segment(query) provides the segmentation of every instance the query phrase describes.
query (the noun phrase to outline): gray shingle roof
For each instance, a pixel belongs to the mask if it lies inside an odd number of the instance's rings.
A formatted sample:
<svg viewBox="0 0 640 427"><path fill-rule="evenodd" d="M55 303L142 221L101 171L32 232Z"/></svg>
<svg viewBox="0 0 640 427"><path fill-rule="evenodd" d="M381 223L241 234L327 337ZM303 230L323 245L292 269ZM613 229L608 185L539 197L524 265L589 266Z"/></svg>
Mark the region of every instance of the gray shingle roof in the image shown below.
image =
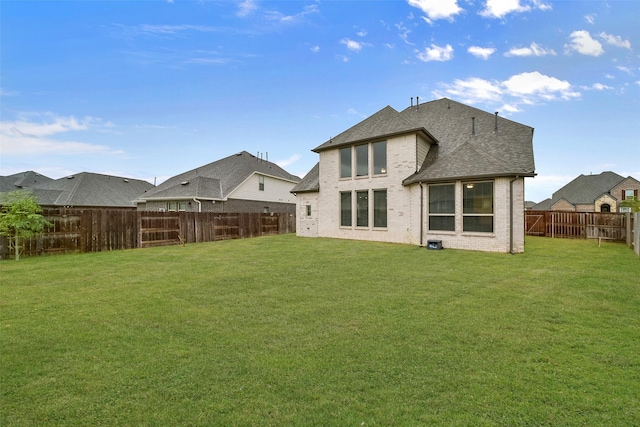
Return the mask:
<svg viewBox="0 0 640 427"><path fill-rule="evenodd" d="M37 173L33 171L26 171L11 175L0 177L0 192L8 192L18 190L22 188L29 188L37 186L40 184L52 181L52 179L46 176Z"/></svg>
<svg viewBox="0 0 640 427"><path fill-rule="evenodd" d="M433 139L427 130L423 127L407 119L390 106L386 107L350 128L316 148L313 151L317 152L342 146L379 138L389 137L395 135L416 132L420 132L427 136L429 139Z"/></svg>
<svg viewBox="0 0 640 427"><path fill-rule="evenodd" d="M294 186L290 192L293 193L314 192L319 190L319 163L316 164L305 176L298 184Z"/></svg>
<svg viewBox="0 0 640 427"><path fill-rule="evenodd" d="M133 201L141 194L151 189L153 185L146 181L136 179L85 172L82 172L38 185L32 189L40 204L44 206L76 206L113 207L135 207Z"/></svg>
<svg viewBox="0 0 640 427"><path fill-rule="evenodd" d="M287 172L276 164L260 159L245 151L233 155L183 173L170 178L153 189L140 196L140 200L161 199L197 198L208 199L224 199L243 182L254 173L277 177L295 183L299 182L300 178Z"/></svg>
<svg viewBox="0 0 640 427"><path fill-rule="evenodd" d="M404 181L407 183L494 176L535 176L535 168L533 150L533 128L449 99L445 98L429 102L405 109L401 114L408 119L426 128L439 142L438 146L431 148L419 172Z"/></svg>
<svg viewBox="0 0 640 427"><path fill-rule="evenodd" d="M613 188L625 178L611 171L606 171L596 175L580 175L560 189L553 193L552 198L554 202L562 198L574 204L589 204L594 203L596 199Z"/></svg>

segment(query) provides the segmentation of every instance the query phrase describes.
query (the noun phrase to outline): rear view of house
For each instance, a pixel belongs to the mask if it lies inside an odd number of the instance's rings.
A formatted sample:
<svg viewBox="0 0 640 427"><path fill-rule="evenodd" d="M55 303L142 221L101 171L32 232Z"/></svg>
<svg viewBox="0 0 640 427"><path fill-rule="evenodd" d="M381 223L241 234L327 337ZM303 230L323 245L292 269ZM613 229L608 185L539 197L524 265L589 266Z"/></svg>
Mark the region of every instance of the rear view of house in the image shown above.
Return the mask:
<svg viewBox="0 0 640 427"><path fill-rule="evenodd" d="M313 150L319 155L319 162L292 191L297 195L297 235L392 242L425 245L431 240L441 243L443 247L502 252L522 252L524 248L524 178L535 176L532 140L533 128L445 98L412 106L400 112L388 106Z"/></svg>

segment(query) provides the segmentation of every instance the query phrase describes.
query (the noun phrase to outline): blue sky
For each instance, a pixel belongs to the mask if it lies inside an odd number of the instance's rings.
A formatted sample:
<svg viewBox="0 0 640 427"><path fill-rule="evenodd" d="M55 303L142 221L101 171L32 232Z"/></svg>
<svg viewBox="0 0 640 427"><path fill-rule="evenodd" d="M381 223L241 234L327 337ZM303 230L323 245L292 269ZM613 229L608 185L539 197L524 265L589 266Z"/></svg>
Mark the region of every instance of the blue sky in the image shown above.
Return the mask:
<svg viewBox="0 0 640 427"><path fill-rule="evenodd" d="M319 1L202 0L144 1L2 1L0 5L0 176L31 170L56 178L84 171L118 175L160 182L171 176L244 150L267 157L292 173L303 176L319 159L310 150L389 104L398 111L410 105L412 96L421 102L446 97L490 111L535 128L534 143L537 177L526 181L526 199L540 201L578 175L608 171L640 179L640 1L461 0Z"/></svg>

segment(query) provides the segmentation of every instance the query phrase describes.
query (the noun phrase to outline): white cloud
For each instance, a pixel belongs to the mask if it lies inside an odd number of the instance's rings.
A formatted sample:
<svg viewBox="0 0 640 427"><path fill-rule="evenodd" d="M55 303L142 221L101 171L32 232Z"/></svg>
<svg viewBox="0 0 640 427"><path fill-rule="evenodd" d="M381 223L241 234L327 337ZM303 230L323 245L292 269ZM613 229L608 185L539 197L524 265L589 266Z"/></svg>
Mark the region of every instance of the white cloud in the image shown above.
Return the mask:
<svg viewBox="0 0 640 427"><path fill-rule="evenodd" d="M249 15L259 8L257 4L256 4L255 0L243 0L238 4L239 9L237 15L241 17L244 17Z"/></svg>
<svg viewBox="0 0 640 427"><path fill-rule="evenodd" d="M451 20L456 15L462 12L464 10L459 7L456 0L408 0L408 5L421 9L427 16L427 21L442 19L447 19Z"/></svg>
<svg viewBox="0 0 640 427"><path fill-rule="evenodd" d="M590 15L585 15L585 20L590 24L594 24L595 22L596 14L588 14Z"/></svg>
<svg viewBox="0 0 640 427"><path fill-rule="evenodd" d="M496 52L496 48L487 48L476 46L470 46L467 51L471 54L479 58L486 60L494 53Z"/></svg>
<svg viewBox="0 0 640 427"><path fill-rule="evenodd" d="M420 52L416 55L422 62L438 61L442 62L451 60L453 57L453 50L452 46L448 44L444 47L442 47L432 44L430 48L425 48L424 52Z"/></svg>
<svg viewBox="0 0 640 427"><path fill-rule="evenodd" d="M514 56L522 57L527 56L537 56L556 55L556 52L552 49L545 49L533 41L529 47L515 48L510 49L510 50L504 54L509 57Z"/></svg>
<svg viewBox="0 0 640 427"><path fill-rule="evenodd" d="M569 82L552 77L544 75L536 71L514 75L503 81L493 80L487 80L475 77L464 80L459 79L450 84L441 83L442 90L433 91L436 97L450 96L458 99L462 102L473 104L488 103L494 105L502 104L503 111L512 112L520 111L520 105L533 105L545 102L563 99L564 100L574 99L580 97L580 93L576 92Z"/></svg>
<svg viewBox="0 0 640 427"><path fill-rule="evenodd" d="M623 37L611 35L601 32L599 35L600 38L610 45L611 45L628 49L631 49L631 44L629 40L625 40L621 38Z"/></svg>
<svg viewBox="0 0 640 427"><path fill-rule="evenodd" d="M535 0L527 1L528 4L521 4L521 0L487 0L484 8L479 15L490 18L502 18L510 13L527 12L536 9L544 11L551 10L552 6L540 0Z"/></svg>
<svg viewBox="0 0 640 427"><path fill-rule="evenodd" d="M293 15L285 15L278 11L266 11L265 14L266 19L277 22L285 24L293 24L297 23L302 22L307 15L313 14L319 12L317 4L312 4L304 7L303 11Z"/></svg>
<svg viewBox="0 0 640 427"><path fill-rule="evenodd" d="M345 45L348 49L354 52L358 52L363 49L363 44L359 42L352 40L348 38L345 38L340 41L340 45L341 44Z"/></svg>
<svg viewBox="0 0 640 427"><path fill-rule="evenodd" d="M309 49L313 52L316 53L320 51L320 47L316 45L314 46L313 46Z"/></svg>
<svg viewBox="0 0 640 427"><path fill-rule="evenodd" d="M283 168L284 168L292 164L293 164L302 158L301 155L297 154L293 154L293 155L286 159L274 162L277 165Z"/></svg>
<svg viewBox="0 0 640 427"><path fill-rule="evenodd" d="M604 84L598 83L594 83L593 85L589 86L581 86L582 89L587 90L594 90L598 91L609 90L613 90L614 88L610 86Z"/></svg>
<svg viewBox="0 0 640 427"><path fill-rule="evenodd" d="M42 120L34 121L24 117L14 121L0 122L0 151L5 155L20 155L53 153L66 154L78 154L92 152L97 152L113 154L121 154L121 151L117 151L105 146L75 141L54 139L54 135L87 130L108 128L114 126L109 122L104 122L99 119L89 117L79 120L72 116L68 117L57 116L48 113L43 115L31 115Z"/></svg>
<svg viewBox="0 0 640 427"><path fill-rule="evenodd" d="M564 46L568 52L575 51L581 54L591 56L601 56L604 52L601 43L591 37L590 33L585 30L575 31L570 35L571 43Z"/></svg>

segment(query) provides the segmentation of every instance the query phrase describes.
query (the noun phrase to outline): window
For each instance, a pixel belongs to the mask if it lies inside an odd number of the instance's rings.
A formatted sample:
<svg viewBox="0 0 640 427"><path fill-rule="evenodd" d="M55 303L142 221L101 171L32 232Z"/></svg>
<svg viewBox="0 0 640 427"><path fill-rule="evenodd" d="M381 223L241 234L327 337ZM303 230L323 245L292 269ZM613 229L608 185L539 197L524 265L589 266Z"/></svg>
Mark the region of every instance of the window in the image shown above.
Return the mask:
<svg viewBox="0 0 640 427"><path fill-rule="evenodd" d="M266 207L263 207L263 213L267 214L271 211L270 210L268 206L264 206Z"/></svg>
<svg viewBox="0 0 640 427"><path fill-rule="evenodd" d="M351 192L341 192L340 195L341 200L340 203L340 211L341 215L340 226L352 226L352 197Z"/></svg>
<svg viewBox="0 0 640 427"><path fill-rule="evenodd" d="M472 232L482 232L493 233L493 182L473 182L471 183L463 183L463 231Z"/></svg>
<svg viewBox="0 0 640 427"><path fill-rule="evenodd" d="M177 211L177 202L168 202L167 205L167 211L172 212L173 212Z"/></svg>
<svg viewBox="0 0 640 427"><path fill-rule="evenodd" d="M306 205L306 216L309 217L311 216L311 205Z"/></svg>
<svg viewBox="0 0 640 427"><path fill-rule="evenodd" d="M374 227L387 227L387 190L373 190L373 216Z"/></svg>
<svg viewBox="0 0 640 427"><path fill-rule="evenodd" d="M351 147L340 149L340 178L351 178L352 174L352 156L351 151L352 151Z"/></svg>
<svg viewBox="0 0 640 427"><path fill-rule="evenodd" d="M623 191L623 195L622 200L625 200L633 197L637 197L636 194L637 194L636 191L638 190L629 189Z"/></svg>
<svg viewBox="0 0 640 427"><path fill-rule="evenodd" d="M429 230L448 231L455 231L455 184L429 185L429 209L428 226Z"/></svg>
<svg viewBox="0 0 640 427"><path fill-rule="evenodd" d="M263 175L260 175L258 176L259 180L259 191L264 191L265 184L265 180Z"/></svg>
<svg viewBox="0 0 640 427"><path fill-rule="evenodd" d="M177 203L178 207L178 211L186 211L187 202L179 202Z"/></svg>
<svg viewBox="0 0 640 427"><path fill-rule="evenodd" d="M368 144L360 145L355 147L356 155L356 176L368 176L369 172L368 163Z"/></svg>
<svg viewBox="0 0 640 427"><path fill-rule="evenodd" d="M368 191L357 191L356 193L357 203L357 207L356 205L357 210L356 214L357 220L356 225L359 227L368 227Z"/></svg>
<svg viewBox="0 0 640 427"><path fill-rule="evenodd" d="M373 154L373 174L387 174L387 161L386 144L386 140L381 142L377 142L372 144Z"/></svg>

